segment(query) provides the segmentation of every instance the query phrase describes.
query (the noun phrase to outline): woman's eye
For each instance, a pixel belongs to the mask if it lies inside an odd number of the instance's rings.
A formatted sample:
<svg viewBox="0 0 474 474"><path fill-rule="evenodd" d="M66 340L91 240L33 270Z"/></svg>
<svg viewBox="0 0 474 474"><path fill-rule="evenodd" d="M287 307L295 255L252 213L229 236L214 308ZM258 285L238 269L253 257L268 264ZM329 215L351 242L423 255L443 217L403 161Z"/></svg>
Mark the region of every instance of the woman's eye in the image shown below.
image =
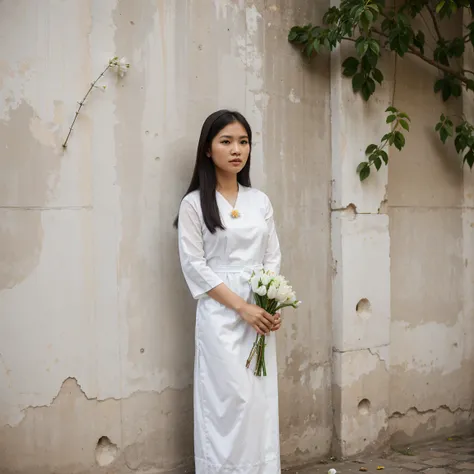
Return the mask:
<svg viewBox="0 0 474 474"><path fill-rule="evenodd" d="M242 145L247 145L248 143L248 141L246 140L244 140L242 141L241 142Z"/></svg>
<svg viewBox="0 0 474 474"><path fill-rule="evenodd" d="M230 143L229 140L224 140L220 143L225 144L229 144Z"/></svg>

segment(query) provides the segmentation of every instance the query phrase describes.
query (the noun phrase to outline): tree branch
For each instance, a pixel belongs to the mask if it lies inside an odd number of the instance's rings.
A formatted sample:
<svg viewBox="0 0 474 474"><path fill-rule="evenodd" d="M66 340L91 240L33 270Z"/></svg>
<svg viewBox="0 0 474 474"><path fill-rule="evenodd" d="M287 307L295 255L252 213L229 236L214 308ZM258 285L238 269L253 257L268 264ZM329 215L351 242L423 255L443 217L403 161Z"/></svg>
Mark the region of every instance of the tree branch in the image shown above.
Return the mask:
<svg viewBox="0 0 474 474"><path fill-rule="evenodd" d="M416 56L425 62L455 77L461 81L462 83L467 84L468 80L463 74L456 70L448 66L446 66L437 62L436 61L425 56L414 47L409 45L409 51L407 52ZM381 31L375 28L371 28L375 33L387 39L389 37ZM470 72L472 71L460 70L463 72Z"/></svg>
<svg viewBox="0 0 474 474"><path fill-rule="evenodd" d="M432 19L433 24L439 40L443 39L442 38L442 37L437 19L435 13L428 3L426 6L426 7Z"/></svg>
<svg viewBox="0 0 474 474"><path fill-rule="evenodd" d="M427 21L423 15L421 11L420 14L421 19L422 17L423 22L425 25L430 34L435 42L437 41L435 36L432 31L432 30L429 26Z"/></svg>
<svg viewBox="0 0 474 474"><path fill-rule="evenodd" d="M89 95L96 85L97 83L104 75L111 66L110 62L100 75L96 78L94 82L92 82L87 92L83 98L79 103L79 106L76 112L68 133L66 138L63 144L62 145L62 146L65 150L67 146L67 143L71 134L76 121L81 110L85 102Z"/></svg>

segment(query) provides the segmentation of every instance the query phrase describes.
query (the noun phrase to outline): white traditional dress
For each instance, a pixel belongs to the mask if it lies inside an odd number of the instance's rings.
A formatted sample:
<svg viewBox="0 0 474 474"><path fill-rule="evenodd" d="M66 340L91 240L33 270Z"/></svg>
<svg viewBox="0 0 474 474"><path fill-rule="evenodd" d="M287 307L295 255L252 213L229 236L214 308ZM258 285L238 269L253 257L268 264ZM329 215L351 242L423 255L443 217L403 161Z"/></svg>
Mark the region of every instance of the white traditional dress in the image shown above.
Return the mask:
<svg viewBox="0 0 474 474"><path fill-rule="evenodd" d="M253 270L263 266L278 273L280 265L280 249L273 218L273 209L267 196L257 189L240 186L234 208L220 193L216 192L216 199L225 230L218 229L213 235L205 226L201 209L199 191L192 192L183 199L179 213L179 251L183 273L193 297L197 299L194 382L194 437L196 474L280 474L278 399L275 332L267 336L266 357L267 377L255 377L252 366L247 370L245 364L256 337L256 331L236 313L208 296L207 292L222 283L247 301L252 302L248 280ZM241 213L237 219L230 216L233 209Z"/></svg>

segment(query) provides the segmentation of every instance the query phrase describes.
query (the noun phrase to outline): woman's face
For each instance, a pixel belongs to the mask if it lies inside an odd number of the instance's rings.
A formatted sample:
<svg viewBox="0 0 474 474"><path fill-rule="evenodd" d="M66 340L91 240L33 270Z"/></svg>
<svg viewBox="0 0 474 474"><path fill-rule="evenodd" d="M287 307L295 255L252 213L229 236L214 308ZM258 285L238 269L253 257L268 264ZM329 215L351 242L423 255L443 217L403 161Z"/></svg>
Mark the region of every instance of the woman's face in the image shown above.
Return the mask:
<svg viewBox="0 0 474 474"><path fill-rule="evenodd" d="M248 136L244 127L238 122L233 122L222 129L212 140L211 147L208 154L212 159L218 172L236 174L243 169L248 159L250 152L250 145Z"/></svg>

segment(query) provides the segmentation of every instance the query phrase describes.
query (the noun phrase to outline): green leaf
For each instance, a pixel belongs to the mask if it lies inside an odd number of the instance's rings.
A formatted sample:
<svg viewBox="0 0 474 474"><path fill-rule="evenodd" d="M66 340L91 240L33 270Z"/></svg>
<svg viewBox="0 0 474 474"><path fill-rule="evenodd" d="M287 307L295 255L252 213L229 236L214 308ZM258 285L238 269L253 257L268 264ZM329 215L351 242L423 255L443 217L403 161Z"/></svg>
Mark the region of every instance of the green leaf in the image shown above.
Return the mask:
<svg viewBox="0 0 474 474"><path fill-rule="evenodd" d="M406 121L411 121L408 115L407 114L402 112L403 113L399 113L398 116L401 120L401 118L408 120Z"/></svg>
<svg viewBox="0 0 474 474"><path fill-rule="evenodd" d="M352 82L353 91L357 93L357 92L361 91L362 87L365 82L365 77L363 73L358 73L353 77Z"/></svg>
<svg viewBox="0 0 474 474"><path fill-rule="evenodd" d="M455 146L457 153L461 153L467 146L467 141L466 137L462 134L460 134L456 136L455 141Z"/></svg>
<svg viewBox="0 0 474 474"><path fill-rule="evenodd" d="M447 101L450 97L452 94L452 85L450 81L448 80L444 80L443 82L442 95L443 101Z"/></svg>
<svg viewBox="0 0 474 474"><path fill-rule="evenodd" d="M372 73L372 77L381 85L384 79L383 73L379 70L380 69L375 68Z"/></svg>
<svg viewBox="0 0 474 474"><path fill-rule="evenodd" d="M375 89L375 83L373 79L369 77L367 77L365 82L362 86L361 93L365 101L368 101L372 94L374 93Z"/></svg>
<svg viewBox="0 0 474 474"><path fill-rule="evenodd" d="M309 58L311 58L312 54L314 50L314 46L312 41L311 43L307 43L304 49L304 54Z"/></svg>
<svg viewBox="0 0 474 474"><path fill-rule="evenodd" d="M443 125L443 124L444 123L441 122L437 123L437 124L435 128L435 131L438 132Z"/></svg>
<svg viewBox="0 0 474 474"><path fill-rule="evenodd" d="M362 163L361 163L357 169L360 179L360 181L363 181L369 177L371 171L369 166L368 163L364 162Z"/></svg>
<svg viewBox="0 0 474 474"><path fill-rule="evenodd" d="M472 149L464 156L464 160L463 161L467 163L471 170L473 168L474 162L474 150Z"/></svg>
<svg viewBox="0 0 474 474"><path fill-rule="evenodd" d="M388 155L384 150L380 150L380 155L382 159L387 166L388 163Z"/></svg>
<svg viewBox="0 0 474 474"><path fill-rule="evenodd" d="M372 154L374 151L378 149L378 146L374 144L370 144L366 149L365 154L368 155Z"/></svg>
<svg viewBox="0 0 474 474"><path fill-rule="evenodd" d="M309 37L308 33L306 32L299 35L298 42L301 43L306 43L308 41Z"/></svg>
<svg viewBox="0 0 474 474"><path fill-rule="evenodd" d="M422 54L424 54L425 37L424 33L420 30L414 38L414 45L419 49Z"/></svg>
<svg viewBox="0 0 474 474"><path fill-rule="evenodd" d="M395 146L399 151L404 147L405 143L405 138L403 134L401 132L397 131L393 133L395 134L394 144Z"/></svg>
<svg viewBox="0 0 474 474"><path fill-rule="evenodd" d="M342 64L342 66L344 69L348 69L352 70L357 71L358 68L360 63L358 59L354 57L347 57Z"/></svg>
<svg viewBox="0 0 474 474"><path fill-rule="evenodd" d="M361 63L363 71L367 74L371 72L372 68L372 66L368 56L367 54L363 56Z"/></svg>
<svg viewBox="0 0 474 474"><path fill-rule="evenodd" d="M445 127L450 137L451 136L453 135L453 124L451 120L447 119L445 123Z"/></svg>
<svg viewBox="0 0 474 474"><path fill-rule="evenodd" d="M436 7L436 13L439 13L444 6L445 4L445 0L442 0Z"/></svg>
<svg viewBox="0 0 474 474"><path fill-rule="evenodd" d="M367 101L368 101L371 95L371 93L368 85L366 81L362 86L361 90L361 94L364 100Z"/></svg>
<svg viewBox="0 0 474 474"><path fill-rule="evenodd" d="M382 160L378 157L374 159L374 166L376 167L377 171L380 169L382 162Z"/></svg>
<svg viewBox="0 0 474 474"><path fill-rule="evenodd" d="M449 134L445 127L443 127L445 126L441 127L439 132L441 141L445 144L447 139L449 136Z"/></svg>
<svg viewBox="0 0 474 474"><path fill-rule="evenodd" d="M389 115L386 120L386 123L389 124L393 122L397 119L397 116L393 114L391 115Z"/></svg>
<svg viewBox="0 0 474 474"><path fill-rule="evenodd" d="M460 97L462 93L462 88L459 82L453 82L451 85L451 93L453 97Z"/></svg>
<svg viewBox="0 0 474 474"><path fill-rule="evenodd" d="M386 112L397 113L398 111L398 109L394 108L396 107L391 106L389 107L384 111Z"/></svg>
<svg viewBox="0 0 474 474"><path fill-rule="evenodd" d="M465 45L464 41L462 37L455 37L451 42L448 49L450 57L461 57L463 54L465 49Z"/></svg>
<svg viewBox="0 0 474 474"><path fill-rule="evenodd" d="M363 55L367 52L369 45L369 44L366 39L362 36L356 41L355 47L356 45L356 50L359 56L360 57L365 56Z"/></svg>
<svg viewBox="0 0 474 474"><path fill-rule="evenodd" d="M474 91L474 80L468 80L466 85L466 89L469 90Z"/></svg>
<svg viewBox="0 0 474 474"><path fill-rule="evenodd" d="M369 47L372 52L378 57L380 54L380 44L377 40L373 39L370 42Z"/></svg>
<svg viewBox="0 0 474 474"><path fill-rule="evenodd" d="M292 28L289 33L288 37L288 41L291 42L295 41L298 36L298 32L293 28Z"/></svg>
<svg viewBox="0 0 474 474"><path fill-rule="evenodd" d="M407 121L403 119L399 120L399 122L402 127L403 128L408 131L409 131L409 125Z"/></svg>

